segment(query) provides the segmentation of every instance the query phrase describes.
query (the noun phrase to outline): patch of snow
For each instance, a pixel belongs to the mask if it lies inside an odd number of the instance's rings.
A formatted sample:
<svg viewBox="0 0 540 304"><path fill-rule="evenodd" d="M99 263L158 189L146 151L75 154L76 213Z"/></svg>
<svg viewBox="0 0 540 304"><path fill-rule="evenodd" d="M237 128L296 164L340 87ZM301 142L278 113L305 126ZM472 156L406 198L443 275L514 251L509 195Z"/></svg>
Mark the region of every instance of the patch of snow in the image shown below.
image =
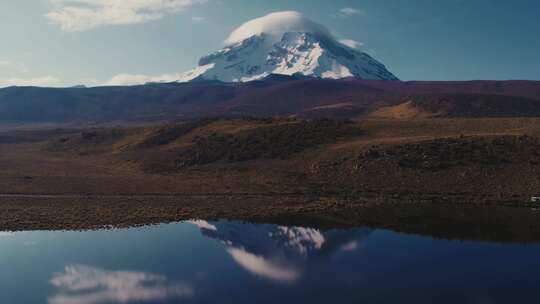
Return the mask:
<svg viewBox="0 0 540 304"><path fill-rule="evenodd" d="M321 74L323 78L339 79L342 78L350 77L354 76L347 67L338 63L334 61L331 65L331 68Z"/></svg>
<svg viewBox="0 0 540 304"><path fill-rule="evenodd" d="M204 229L212 231L217 231L217 227L214 225L213 225L206 221L202 220L192 220L186 222L196 226L200 229Z"/></svg>
<svg viewBox="0 0 540 304"><path fill-rule="evenodd" d="M178 81L181 82L187 82L192 80L200 76L206 72L207 71L213 68L215 65L214 63L210 63L205 65L199 66L191 70L180 75Z"/></svg>

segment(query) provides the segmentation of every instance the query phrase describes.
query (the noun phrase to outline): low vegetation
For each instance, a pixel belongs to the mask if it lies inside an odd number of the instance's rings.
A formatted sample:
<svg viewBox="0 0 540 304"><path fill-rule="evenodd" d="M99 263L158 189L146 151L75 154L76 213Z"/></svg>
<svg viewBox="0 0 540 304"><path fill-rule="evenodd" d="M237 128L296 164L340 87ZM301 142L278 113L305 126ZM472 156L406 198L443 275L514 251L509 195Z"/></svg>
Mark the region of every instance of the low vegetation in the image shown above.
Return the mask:
<svg viewBox="0 0 540 304"><path fill-rule="evenodd" d="M45 148L47 151L62 152L76 152L80 154L87 154L108 152L111 151L113 144L131 134L136 133L136 130L130 129L112 128L110 129L93 129L61 136L51 141Z"/></svg>
<svg viewBox="0 0 540 304"><path fill-rule="evenodd" d="M294 121L286 123L280 123L240 132L233 134L214 133L209 136L194 138L194 144L180 151L176 160L176 166L180 168L207 164L219 161L232 162L238 162L259 159L285 159L292 155L320 145L335 142L340 139L362 134L359 127L350 122L327 120L314 120L310 121Z"/></svg>
<svg viewBox="0 0 540 304"><path fill-rule="evenodd" d="M215 119L202 119L194 121L182 123L174 125L170 125L159 128L157 131L137 145L138 147L143 148L149 148L167 145L175 141L198 128L203 127L217 120Z"/></svg>
<svg viewBox="0 0 540 304"><path fill-rule="evenodd" d="M439 171L456 167L477 165L483 167L498 167L514 163L529 163L533 165L538 165L540 160L540 142L538 138L527 136L502 136L493 138L453 138L437 139L430 141L385 147L373 147L364 152L360 158L363 162L392 162L403 168L419 170Z"/></svg>

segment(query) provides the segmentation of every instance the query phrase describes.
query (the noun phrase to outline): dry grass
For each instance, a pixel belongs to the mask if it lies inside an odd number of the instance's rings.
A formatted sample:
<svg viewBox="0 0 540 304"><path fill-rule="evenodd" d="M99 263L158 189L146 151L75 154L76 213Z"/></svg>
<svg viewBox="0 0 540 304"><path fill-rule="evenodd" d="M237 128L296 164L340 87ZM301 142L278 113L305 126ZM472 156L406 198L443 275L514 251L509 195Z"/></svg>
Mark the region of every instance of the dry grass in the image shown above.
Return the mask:
<svg viewBox="0 0 540 304"><path fill-rule="evenodd" d="M414 105L412 101L408 101L398 105L385 107L380 108L371 113L370 113L369 117L373 118L384 119L398 119L402 120L419 119L433 118L434 117L440 116L444 113L433 113L420 109Z"/></svg>
<svg viewBox="0 0 540 304"><path fill-rule="evenodd" d="M530 165L527 153L515 158L512 149L505 150L505 156L513 161L486 167L479 161L433 171L422 167L414 168L399 166L399 159L363 160L361 156L376 145L380 151L390 151L405 145L419 145L417 149L404 149L405 153L421 151L417 156L422 157L425 146L447 139L479 140L490 148L489 140L503 136L519 136L527 134L533 138L540 138L540 118L502 119L429 119L407 120L372 119L358 122L356 126L362 129L362 134L352 137L329 136L326 141L309 149L300 151L285 159L254 158L246 161L209 163L179 170L144 170L147 165L165 164L178 156L178 151L192 144L194 139L212 135L235 136L258 129L287 124L297 124L298 120L261 121L257 120L216 120L179 135L161 146L141 148L140 144L159 133L163 126L136 127L117 137L91 137L89 142L81 141L81 132L70 133L74 138L62 143L73 143L77 149L50 149L51 142L0 143L0 194L18 194L75 196L72 207L69 198L47 199L52 209L36 209L30 219L24 216L25 205L37 208L42 199L34 198L0 198L0 222L7 226L34 223L30 228L54 224L50 221L39 223L37 215L57 210L60 219L65 211L74 222L64 219L57 224L73 228L90 228L104 221L114 223L114 214L123 208L134 212L118 218L120 225L148 223L184 219L189 216L221 216L250 219L287 218L308 211L324 211L328 207L336 212L348 206L336 202L348 196L355 202L371 202L383 204L399 202L413 205L419 202L465 204L469 205L502 204L525 206L530 194L540 191L539 168ZM82 225L77 214L105 208ZM189 197L193 195L202 195L208 198L208 203ZM69 135L59 133L49 135L55 140ZM10 211L16 208L20 218L16 222ZM319 199L329 197L336 198L331 204ZM162 200L173 202L165 207L156 202ZM24 202L20 207L14 207L13 202ZM173 207L182 211L170 213ZM319 202L316 208L309 201ZM106 128L103 134L111 134ZM228 207L229 200L235 202Z"/></svg>

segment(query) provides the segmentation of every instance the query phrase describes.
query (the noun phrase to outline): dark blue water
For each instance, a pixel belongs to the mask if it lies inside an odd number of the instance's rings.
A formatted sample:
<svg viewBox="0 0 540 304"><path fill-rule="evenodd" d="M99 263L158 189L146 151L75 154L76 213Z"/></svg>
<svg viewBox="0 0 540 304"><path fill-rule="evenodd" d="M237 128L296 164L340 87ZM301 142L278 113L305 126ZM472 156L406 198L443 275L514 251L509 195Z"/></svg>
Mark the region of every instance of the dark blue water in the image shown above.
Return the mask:
<svg viewBox="0 0 540 304"><path fill-rule="evenodd" d="M365 228L323 231L307 228L246 224L235 222L206 222L200 221L129 230L82 232L46 232L0 233L0 304L35 303L65 304L146 303L416 303L537 303L540 277L540 245L510 245L481 242L448 241Z"/></svg>

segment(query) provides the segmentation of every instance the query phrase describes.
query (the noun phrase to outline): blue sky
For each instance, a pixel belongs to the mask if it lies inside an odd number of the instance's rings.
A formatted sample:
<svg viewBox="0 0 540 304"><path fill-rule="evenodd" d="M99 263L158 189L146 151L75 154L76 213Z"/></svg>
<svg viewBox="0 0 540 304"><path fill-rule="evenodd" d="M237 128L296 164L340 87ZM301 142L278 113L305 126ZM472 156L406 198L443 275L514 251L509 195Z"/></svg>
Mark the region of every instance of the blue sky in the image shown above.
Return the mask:
<svg viewBox="0 0 540 304"><path fill-rule="evenodd" d="M195 67L199 58L222 47L225 39L231 31L246 21L275 11L296 10L313 20L326 26L340 38L362 42L361 49L385 64L389 70L403 80L540 79L540 19L537 15L540 10L540 2L532 0L412 0L408 1L396 0L288 0L36 0L12 1L2 0L0 4L0 86L16 84L31 84L60 86L78 84L102 84L119 74L157 75L182 72Z"/></svg>

